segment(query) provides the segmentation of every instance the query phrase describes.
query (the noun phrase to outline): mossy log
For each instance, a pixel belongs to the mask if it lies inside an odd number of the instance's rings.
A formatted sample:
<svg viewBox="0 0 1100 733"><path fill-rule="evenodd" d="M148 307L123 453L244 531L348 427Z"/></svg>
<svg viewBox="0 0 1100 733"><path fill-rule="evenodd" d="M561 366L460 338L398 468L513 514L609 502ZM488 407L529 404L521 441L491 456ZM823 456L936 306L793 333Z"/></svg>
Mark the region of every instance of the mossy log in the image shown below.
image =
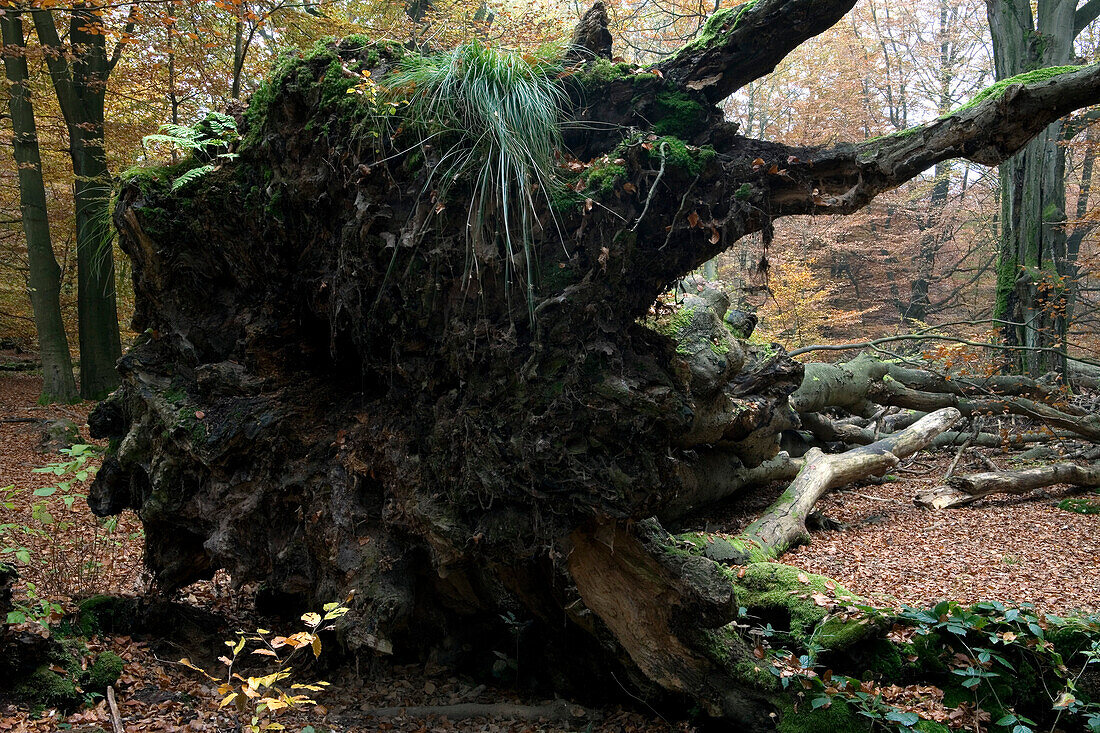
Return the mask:
<svg viewBox="0 0 1100 733"><path fill-rule="evenodd" d="M1036 489L1059 484L1067 484L1083 487L1100 487L1100 466L1084 466L1069 462L1055 464L1016 471L988 472L949 478L946 486L940 486L918 492L914 498L916 504L935 509L940 509L966 505L985 497L1000 494L1020 495Z"/></svg>
<svg viewBox="0 0 1100 733"><path fill-rule="evenodd" d="M736 21L654 72L562 75L568 98L563 145L584 170L526 213L535 225L523 251L494 236L467 236L473 182L461 179L433 199L449 142L417 139L375 99L355 92L365 70L382 83L410 51L356 37L284 58L241 117L239 157L175 190L172 182L199 161L125 175L114 219L133 265L136 343L118 364L123 386L90 416L92 432L112 445L87 499L98 515L134 509L145 524L146 561L162 589L172 591L225 567L237 582L262 581L262 598L289 609L356 595L340 629L348 650L406 655L466 645L474 655L513 633L501 617L524 620L534 673L553 685L570 678L592 696L628 689L648 700L675 699L759 731L772 725L776 704L752 673L745 641L732 632L734 579L715 562L683 551L652 517L685 510L681 495L709 496L777 456L780 432L797 423L788 398L803 383L803 368L778 349L745 346L704 310L675 338L644 323L658 294L749 232L768 231L777 215L851 212L941 160L962 156L989 165L1014 152L1048 121L1100 98L1100 67L1022 85L902 137L811 149L745 138L724 118L713 97L766 73L786 52L848 11L853 0L759 0ZM488 206L486 233L508 225Z"/></svg>

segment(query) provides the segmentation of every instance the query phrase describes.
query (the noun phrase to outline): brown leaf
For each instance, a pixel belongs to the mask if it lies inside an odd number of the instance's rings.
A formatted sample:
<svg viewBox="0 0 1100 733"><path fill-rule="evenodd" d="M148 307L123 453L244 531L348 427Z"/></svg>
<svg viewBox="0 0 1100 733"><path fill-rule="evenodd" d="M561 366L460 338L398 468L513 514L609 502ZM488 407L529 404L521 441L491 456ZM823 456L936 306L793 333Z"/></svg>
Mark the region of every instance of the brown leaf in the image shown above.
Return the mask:
<svg viewBox="0 0 1100 733"><path fill-rule="evenodd" d="M799 573L797 577L798 581L803 584L809 584L810 580L808 576L804 573Z"/></svg>
<svg viewBox="0 0 1100 733"><path fill-rule="evenodd" d="M711 226L711 235L709 240L711 244L717 244L720 240L720 235L717 229L713 226Z"/></svg>
<svg viewBox="0 0 1100 733"><path fill-rule="evenodd" d="M700 217L695 210L688 215L687 220L691 228L694 228L698 226L700 221Z"/></svg>
<svg viewBox="0 0 1100 733"><path fill-rule="evenodd" d="M622 187L625 192L629 193L633 193L636 191L636 187L630 182L626 182Z"/></svg>

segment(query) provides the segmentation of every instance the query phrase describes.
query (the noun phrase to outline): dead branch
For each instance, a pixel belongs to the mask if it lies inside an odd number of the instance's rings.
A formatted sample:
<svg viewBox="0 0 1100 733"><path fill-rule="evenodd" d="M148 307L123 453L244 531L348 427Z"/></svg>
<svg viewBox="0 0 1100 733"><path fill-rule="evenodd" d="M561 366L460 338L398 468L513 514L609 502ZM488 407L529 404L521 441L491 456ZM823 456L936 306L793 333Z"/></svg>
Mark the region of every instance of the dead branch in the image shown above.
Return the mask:
<svg viewBox="0 0 1100 733"><path fill-rule="evenodd" d="M917 505L937 509L966 505L987 496L997 494L1024 494L1034 489L1059 484L1070 484L1086 487L1100 487L1100 466L1083 466L1067 462L1017 471L996 471L948 478L947 485L919 492L913 499Z"/></svg>
<svg viewBox="0 0 1100 733"><path fill-rule="evenodd" d="M807 454L804 467L789 487L771 507L736 539L728 541L728 562L740 564L778 557L791 547L806 541L808 537L805 521L815 503L830 490L868 476L881 475L898 463L899 459L912 455L926 446L938 435L953 425L961 416L955 408L944 408L923 418L911 427L870 444L839 454L827 455L814 448Z"/></svg>

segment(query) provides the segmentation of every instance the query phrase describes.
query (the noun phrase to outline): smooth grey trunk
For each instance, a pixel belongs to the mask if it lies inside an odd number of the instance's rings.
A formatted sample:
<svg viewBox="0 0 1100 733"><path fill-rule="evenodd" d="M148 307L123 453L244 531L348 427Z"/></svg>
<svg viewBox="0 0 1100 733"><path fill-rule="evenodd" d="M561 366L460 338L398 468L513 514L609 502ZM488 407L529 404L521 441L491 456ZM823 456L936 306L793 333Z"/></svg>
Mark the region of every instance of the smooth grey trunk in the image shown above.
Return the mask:
<svg viewBox="0 0 1100 733"><path fill-rule="evenodd" d="M22 223L27 245L29 269L28 288L38 337L43 376L42 402L72 402L77 396L67 336L60 309L61 271L54 254L47 212L47 203L33 105L28 84L29 75L25 52L25 39L21 16L10 11L0 16L0 24L4 46L9 50L3 58L10 94L8 103L13 129L12 147L18 174Z"/></svg>

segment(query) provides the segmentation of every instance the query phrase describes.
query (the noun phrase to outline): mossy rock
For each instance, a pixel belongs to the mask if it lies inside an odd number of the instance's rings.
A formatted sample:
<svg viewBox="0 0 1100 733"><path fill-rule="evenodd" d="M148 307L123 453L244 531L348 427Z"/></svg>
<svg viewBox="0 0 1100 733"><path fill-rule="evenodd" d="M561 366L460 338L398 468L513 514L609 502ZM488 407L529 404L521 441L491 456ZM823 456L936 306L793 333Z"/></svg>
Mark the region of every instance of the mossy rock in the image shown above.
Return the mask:
<svg viewBox="0 0 1100 733"><path fill-rule="evenodd" d="M14 688L15 696L35 708L47 708L54 707L68 711L76 709L84 700L80 689L70 675L56 672L50 669L49 665L44 664L36 669L26 680Z"/></svg>
<svg viewBox="0 0 1100 733"><path fill-rule="evenodd" d="M128 629L133 627L138 615L138 599L106 595L94 595L79 603L74 626L74 631L82 636L89 637L97 634L112 633L120 629Z"/></svg>
<svg viewBox="0 0 1100 733"><path fill-rule="evenodd" d="M803 644L813 641L827 649L836 650L845 648L867 637L872 629L872 625L852 620L842 620L814 600L814 596L824 596L839 602L862 603L860 598L827 577L805 572L798 568L777 563L766 562L746 565L744 575L737 580L736 592L739 605L748 608L750 614L757 616L777 630L788 631L793 639Z"/></svg>
<svg viewBox="0 0 1100 733"><path fill-rule="evenodd" d="M870 721L853 710L852 706L842 699L835 699L826 707L813 708L808 700L801 701L796 707L789 697L784 696L776 699L776 706L779 711L779 720L776 729L781 733L867 733L871 730Z"/></svg>
<svg viewBox="0 0 1100 733"><path fill-rule="evenodd" d="M96 693L104 696L108 687L114 685L120 677L124 667L124 661L116 654L106 650L98 656L93 664L83 675L83 687L86 692Z"/></svg>

